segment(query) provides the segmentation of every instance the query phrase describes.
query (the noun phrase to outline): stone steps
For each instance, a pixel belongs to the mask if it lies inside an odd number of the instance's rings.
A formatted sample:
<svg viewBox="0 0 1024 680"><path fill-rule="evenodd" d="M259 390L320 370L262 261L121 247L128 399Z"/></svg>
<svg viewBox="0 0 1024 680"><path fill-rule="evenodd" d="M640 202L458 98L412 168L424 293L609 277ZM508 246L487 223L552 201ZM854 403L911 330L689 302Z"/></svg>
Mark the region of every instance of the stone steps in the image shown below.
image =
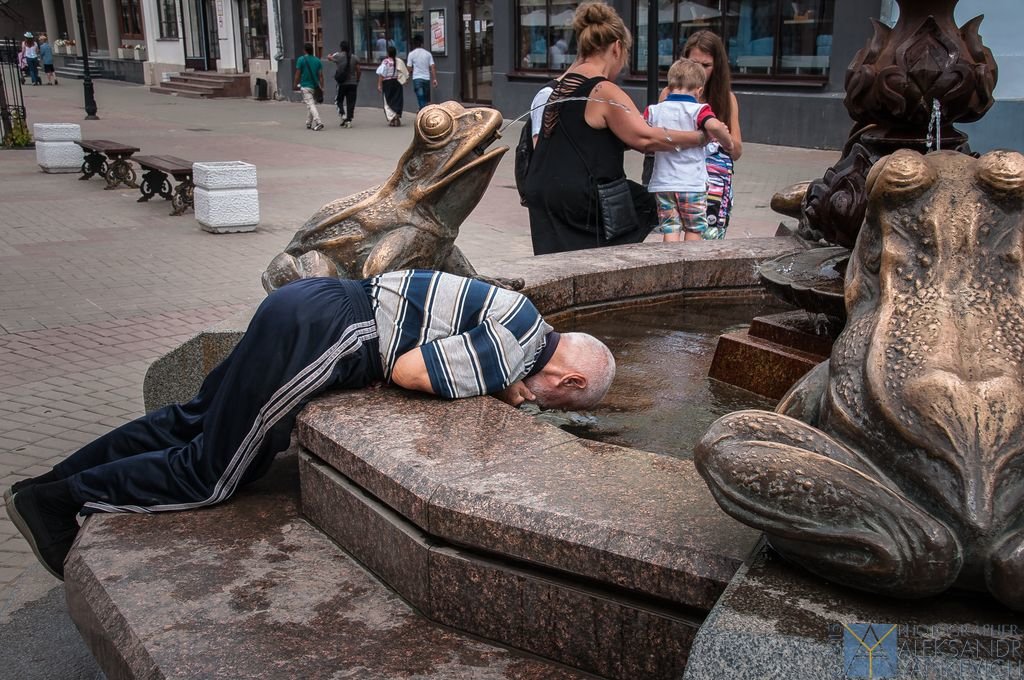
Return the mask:
<svg viewBox="0 0 1024 680"><path fill-rule="evenodd" d="M84 79L84 69L80 61L75 61L54 67L58 79L76 79L80 80ZM90 65L90 78L95 79L124 80L124 77L106 69L98 68L92 62Z"/></svg>
<svg viewBox="0 0 1024 680"><path fill-rule="evenodd" d="M187 679L337 678L384 679L411 677L439 680L458 678L488 680L571 680L592 676L475 639L427 621L298 514L296 456L280 456L265 478L224 504L206 510L145 515L92 515L85 525L67 563L65 584L70 614L107 677Z"/></svg>
<svg viewBox="0 0 1024 680"><path fill-rule="evenodd" d="M229 74L190 72L185 72L170 76L168 80L150 88L153 93L199 98L224 98L228 97L243 98L251 96L250 78L248 74Z"/></svg>

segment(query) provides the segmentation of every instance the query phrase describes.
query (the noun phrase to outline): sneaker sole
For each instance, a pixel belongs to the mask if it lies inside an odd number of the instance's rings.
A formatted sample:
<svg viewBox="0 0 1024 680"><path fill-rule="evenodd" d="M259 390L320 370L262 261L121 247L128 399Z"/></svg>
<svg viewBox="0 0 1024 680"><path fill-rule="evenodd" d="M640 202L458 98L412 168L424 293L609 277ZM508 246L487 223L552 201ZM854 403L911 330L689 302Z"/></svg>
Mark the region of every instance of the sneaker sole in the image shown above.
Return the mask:
<svg viewBox="0 0 1024 680"><path fill-rule="evenodd" d="M65 578L49 567L41 554L35 540L24 519L20 514L17 509L14 502L17 494L12 494L8 497L5 493L5 507L9 517L23 537L26 539L38 561L49 573L62 582Z"/></svg>

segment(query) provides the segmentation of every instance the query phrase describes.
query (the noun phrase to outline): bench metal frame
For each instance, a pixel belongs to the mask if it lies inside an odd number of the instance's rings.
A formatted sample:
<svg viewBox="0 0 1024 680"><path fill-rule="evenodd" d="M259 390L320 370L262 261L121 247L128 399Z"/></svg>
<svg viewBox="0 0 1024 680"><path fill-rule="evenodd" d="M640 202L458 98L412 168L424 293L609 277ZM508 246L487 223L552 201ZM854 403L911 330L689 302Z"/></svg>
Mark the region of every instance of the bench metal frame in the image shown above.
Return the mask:
<svg viewBox="0 0 1024 680"><path fill-rule="evenodd" d="M135 159L143 173L140 189L142 195L136 202L148 202L155 194L172 202L171 216L180 216L188 209L193 207L193 195L194 187L191 168L186 172L169 172L154 166L146 162ZM174 177L179 183L172 188L169 175Z"/></svg>
<svg viewBox="0 0 1024 680"><path fill-rule="evenodd" d="M137 188L137 176L133 167L128 161L136 151L125 152L103 151L93 145L91 140L82 140L77 142L86 152L81 169L82 175L79 180L87 180L98 174L106 180L107 186L103 189L108 190L116 189L121 184L131 188Z"/></svg>

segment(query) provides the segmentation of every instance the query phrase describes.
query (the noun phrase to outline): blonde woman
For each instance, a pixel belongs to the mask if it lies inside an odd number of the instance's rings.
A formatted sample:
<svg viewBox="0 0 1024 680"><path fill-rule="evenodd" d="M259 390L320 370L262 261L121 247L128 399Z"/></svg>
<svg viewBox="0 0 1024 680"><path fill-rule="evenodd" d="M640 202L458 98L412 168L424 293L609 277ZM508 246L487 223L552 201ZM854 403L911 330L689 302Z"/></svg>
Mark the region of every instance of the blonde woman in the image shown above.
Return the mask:
<svg viewBox="0 0 1024 680"><path fill-rule="evenodd" d="M649 126L626 93L613 82L627 64L633 39L621 18L611 6L593 1L577 8L572 25L578 42L578 57L561 78L550 97L526 181L526 201L529 208L532 241L535 255L642 241L657 223L657 212L653 199L639 183L627 182L637 218L635 227L623 232L601 220L598 186L624 180L624 152L627 147L643 152L666 151L703 145L703 133ZM576 97L589 97L590 101L575 101ZM609 230L619 232L608 239Z"/></svg>

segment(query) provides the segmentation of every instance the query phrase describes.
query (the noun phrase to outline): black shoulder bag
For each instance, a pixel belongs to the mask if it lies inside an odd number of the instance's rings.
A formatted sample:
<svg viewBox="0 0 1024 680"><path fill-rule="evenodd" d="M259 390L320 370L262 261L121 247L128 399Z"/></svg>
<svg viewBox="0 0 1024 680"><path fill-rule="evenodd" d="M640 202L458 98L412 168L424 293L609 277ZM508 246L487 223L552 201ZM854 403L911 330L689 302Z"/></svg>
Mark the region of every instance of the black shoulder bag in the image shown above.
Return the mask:
<svg viewBox="0 0 1024 680"><path fill-rule="evenodd" d="M636 230L640 227L639 219L628 182L625 176L603 183L597 183L591 172L587 163L568 130L564 125L564 121L560 121L563 125L563 131L582 162L592 183L596 187L599 219L599 234L607 241L611 241Z"/></svg>

